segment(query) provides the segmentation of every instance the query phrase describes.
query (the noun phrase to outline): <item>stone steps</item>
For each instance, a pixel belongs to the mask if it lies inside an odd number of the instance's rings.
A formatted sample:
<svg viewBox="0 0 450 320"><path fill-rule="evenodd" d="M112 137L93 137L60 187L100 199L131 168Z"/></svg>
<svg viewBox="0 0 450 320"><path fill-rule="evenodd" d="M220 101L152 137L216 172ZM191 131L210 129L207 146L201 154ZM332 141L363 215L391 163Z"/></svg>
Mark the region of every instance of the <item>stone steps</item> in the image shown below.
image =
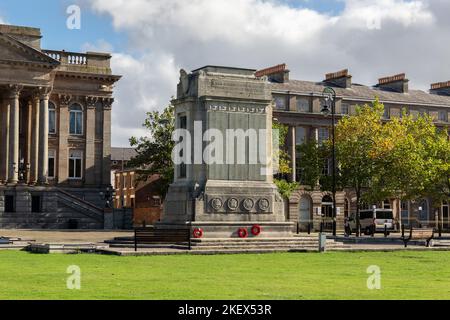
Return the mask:
<svg viewBox="0 0 450 320"><path fill-rule="evenodd" d="M296 250L300 251L304 250L309 251L318 251L319 244L318 237L312 236L300 236L287 238L248 238L244 239L230 238L191 239L191 251L214 252L245 252L249 251L262 252L271 252ZM118 237L114 239L104 241L112 248L129 248L134 247L134 237ZM168 244L139 244L137 248L161 248L186 249L188 243ZM331 249L345 249L350 247L342 243L327 239L326 248Z"/></svg>

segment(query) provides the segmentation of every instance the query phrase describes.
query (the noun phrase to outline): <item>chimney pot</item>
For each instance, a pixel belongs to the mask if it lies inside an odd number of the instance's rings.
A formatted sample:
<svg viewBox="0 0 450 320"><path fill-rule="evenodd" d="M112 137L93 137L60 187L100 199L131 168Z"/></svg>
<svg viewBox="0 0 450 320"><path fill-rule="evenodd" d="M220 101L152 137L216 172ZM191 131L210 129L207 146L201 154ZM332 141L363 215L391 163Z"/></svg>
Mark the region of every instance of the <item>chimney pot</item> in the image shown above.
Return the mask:
<svg viewBox="0 0 450 320"><path fill-rule="evenodd" d="M326 74L324 82L333 85L344 88L350 88L352 84L351 80L353 76L349 75L348 69L345 69L340 71Z"/></svg>
<svg viewBox="0 0 450 320"><path fill-rule="evenodd" d="M392 76L380 78L378 82L378 86L382 89L386 89L402 93L407 93L408 91L408 85L409 81L406 77L406 73L403 73Z"/></svg>

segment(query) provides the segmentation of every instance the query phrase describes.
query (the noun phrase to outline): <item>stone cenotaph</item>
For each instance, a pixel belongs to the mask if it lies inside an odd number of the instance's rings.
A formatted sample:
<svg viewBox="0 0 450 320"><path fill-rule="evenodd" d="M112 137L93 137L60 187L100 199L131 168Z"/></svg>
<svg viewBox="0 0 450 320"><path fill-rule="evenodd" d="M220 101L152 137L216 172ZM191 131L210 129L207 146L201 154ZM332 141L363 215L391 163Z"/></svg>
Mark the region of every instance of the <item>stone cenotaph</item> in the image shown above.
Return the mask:
<svg viewBox="0 0 450 320"><path fill-rule="evenodd" d="M213 66L207 66L188 73L181 69L176 100L174 98L176 130L181 133L173 137L177 144L173 154L185 160L175 164L174 182L170 187L164 206L164 213L156 228L177 228L189 226L196 237L211 238L259 237L263 238L286 237L292 236L293 223L286 222L283 200L273 182L272 163L272 98L267 78L255 78L255 70Z"/></svg>

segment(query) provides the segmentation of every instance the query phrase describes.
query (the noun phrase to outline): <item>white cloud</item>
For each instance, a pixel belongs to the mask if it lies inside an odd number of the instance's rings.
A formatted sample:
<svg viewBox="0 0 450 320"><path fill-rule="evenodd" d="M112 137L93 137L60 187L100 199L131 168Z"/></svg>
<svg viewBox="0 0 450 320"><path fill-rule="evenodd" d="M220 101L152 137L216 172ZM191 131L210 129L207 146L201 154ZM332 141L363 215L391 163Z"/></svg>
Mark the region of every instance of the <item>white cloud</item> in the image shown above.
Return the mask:
<svg viewBox="0 0 450 320"><path fill-rule="evenodd" d="M115 93L116 99L113 110L113 142L122 145L127 145L128 139L132 136L140 136L145 135L145 130L140 126L143 122L146 112L167 106L171 97L171 93L178 80L178 73L179 67L174 65L174 59L171 55L157 54L146 54L138 58L134 58L128 54L113 54L112 63L112 68L116 74L124 75L116 89Z"/></svg>
<svg viewBox="0 0 450 320"><path fill-rule="evenodd" d="M450 47L444 40L450 38L450 21L447 16L450 11L450 2L445 0L345 0L345 8L341 13L334 15L293 7L293 1L258 0L88 0L96 13L110 15L117 30L127 33L131 52L115 54L113 58L113 71L124 76L117 87L117 102L114 109L114 144L123 144L131 134L131 130L138 130L147 111L166 106L171 96L175 94L179 68L192 69L208 64L226 65L259 68L286 62L291 70L291 77L299 79L322 80L324 74L344 68L349 68L356 82L372 84L381 76L402 72L406 72L411 80L411 87L427 88L430 82L449 80L450 68L446 60L450 53Z"/></svg>
<svg viewBox="0 0 450 320"><path fill-rule="evenodd" d="M88 42L83 44L81 48L82 51L85 52L90 52L88 51L95 52L113 52L113 47L110 43L103 39L99 39L95 44L89 43Z"/></svg>

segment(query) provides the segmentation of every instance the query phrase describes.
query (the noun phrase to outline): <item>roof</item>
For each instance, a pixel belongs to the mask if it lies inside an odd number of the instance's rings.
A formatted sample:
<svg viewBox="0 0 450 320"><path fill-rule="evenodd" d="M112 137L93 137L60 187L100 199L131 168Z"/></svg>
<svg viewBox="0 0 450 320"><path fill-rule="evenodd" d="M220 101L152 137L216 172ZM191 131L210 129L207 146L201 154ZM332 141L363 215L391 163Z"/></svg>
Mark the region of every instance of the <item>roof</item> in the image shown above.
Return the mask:
<svg viewBox="0 0 450 320"><path fill-rule="evenodd" d="M412 90L410 89L408 93L400 93L376 87L371 87L358 84L352 84L351 88L333 87L338 97L345 99L353 100L372 101L375 97L379 98L381 102L390 103L400 103L421 105L428 106L436 105L437 106L445 106L450 107L450 96L433 94L420 90ZM317 95L321 95L324 88L329 85L323 82L317 82L297 80L291 80L284 83L271 83L272 91L277 92L290 92L294 94Z"/></svg>
<svg viewBox="0 0 450 320"><path fill-rule="evenodd" d="M127 161L132 160L130 159L134 157L138 154L134 148L132 148L131 148L111 147L111 160L114 161L123 161L121 160Z"/></svg>

